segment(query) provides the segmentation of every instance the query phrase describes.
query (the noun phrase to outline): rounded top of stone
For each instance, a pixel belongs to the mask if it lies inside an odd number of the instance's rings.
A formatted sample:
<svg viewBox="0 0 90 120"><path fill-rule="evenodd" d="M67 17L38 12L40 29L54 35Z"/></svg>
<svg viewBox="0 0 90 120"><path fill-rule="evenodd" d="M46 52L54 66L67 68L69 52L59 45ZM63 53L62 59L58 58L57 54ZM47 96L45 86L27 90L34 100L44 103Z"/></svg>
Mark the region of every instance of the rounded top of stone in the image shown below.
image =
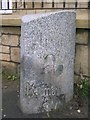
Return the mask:
<svg viewBox="0 0 90 120"><path fill-rule="evenodd" d="M58 13L76 13L75 10L60 10L62 11L54 12L44 13L32 14L24 15L21 20L22 20L23 23L27 23L34 20L44 17L46 17L50 15L52 15Z"/></svg>

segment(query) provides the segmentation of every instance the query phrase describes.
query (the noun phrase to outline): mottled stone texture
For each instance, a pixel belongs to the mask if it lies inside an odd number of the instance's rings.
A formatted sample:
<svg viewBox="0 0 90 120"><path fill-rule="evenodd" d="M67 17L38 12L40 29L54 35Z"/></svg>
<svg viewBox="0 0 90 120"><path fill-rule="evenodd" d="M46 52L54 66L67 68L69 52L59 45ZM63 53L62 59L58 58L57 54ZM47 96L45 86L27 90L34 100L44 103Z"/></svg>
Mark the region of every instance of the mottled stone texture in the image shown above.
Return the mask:
<svg viewBox="0 0 90 120"><path fill-rule="evenodd" d="M22 18L21 33L21 66L20 97L21 108L24 113L32 114L30 113L38 113L46 111L50 111L58 108L66 102L67 102L72 98L73 94L74 73L74 65L75 45L75 17L76 15L74 11L70 11L70 10L66 11L62 10L64 11L44 14L28 15L27 15Z"/></svg>

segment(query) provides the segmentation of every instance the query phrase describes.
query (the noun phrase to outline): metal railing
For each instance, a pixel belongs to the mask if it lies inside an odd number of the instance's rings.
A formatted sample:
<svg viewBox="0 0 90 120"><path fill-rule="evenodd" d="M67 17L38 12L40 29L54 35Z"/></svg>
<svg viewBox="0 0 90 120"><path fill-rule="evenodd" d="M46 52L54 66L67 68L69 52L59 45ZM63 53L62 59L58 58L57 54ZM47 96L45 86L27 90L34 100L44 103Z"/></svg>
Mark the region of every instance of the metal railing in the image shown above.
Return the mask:
<svg viewBox="0 0 90 120"><path fill-rule="evenodd" d="M51 0L51 3L50 0L48 1L50 2L45 2L45 0L40 0L42 1L39 0L39 2L36 1L38 0L31 0L31 2L27 2L27 0L20 0L22 1L18 0L14 0L14 3L12 0L12 7L11 9L9 2L11 1L9 0L4 0L8 3L6 3L7 5L6 6L8 7L4 8L2 6L3 0L0 0L0 10L27 10L42 9L90 9L90 1L87 2L87 7L81 7L78 5L82 4L83 5L86 3L84 2L80 3L79 1L78 3L78 0L73 1L75 2L71 2L67 3L67 0L63 0L62 2L55 2L55 0ZM67 7L67 4L73 4L73 7ZM39 7L37 4L39 3ZM57 4L58 6L59 7L56 6ZM49 5L48 7L46 6Z"/></svg>

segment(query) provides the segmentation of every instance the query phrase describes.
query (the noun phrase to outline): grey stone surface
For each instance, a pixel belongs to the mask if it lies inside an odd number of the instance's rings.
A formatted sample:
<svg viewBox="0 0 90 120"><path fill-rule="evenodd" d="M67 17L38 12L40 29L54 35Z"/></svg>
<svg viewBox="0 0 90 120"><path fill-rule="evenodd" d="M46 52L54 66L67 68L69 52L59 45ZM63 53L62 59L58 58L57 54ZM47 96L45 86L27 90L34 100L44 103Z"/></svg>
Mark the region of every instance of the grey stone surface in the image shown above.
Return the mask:
<svg viewBox="0 0 90 120"><path fill-rule="evenodd" d="M75 36L76 28L75 21L76 15L75 11L70 10L64 11L63 9L63 11L48 13L45 14L27 15L22 18L21 33L21 71L20 92L20 98L21 108L23 112L29 114L34 113L38 113L46 111L46 112L57 109L58 108L64 104L64 103L69 101L73 96L73 92L74 72L74 65L75 45Z"/></svg>

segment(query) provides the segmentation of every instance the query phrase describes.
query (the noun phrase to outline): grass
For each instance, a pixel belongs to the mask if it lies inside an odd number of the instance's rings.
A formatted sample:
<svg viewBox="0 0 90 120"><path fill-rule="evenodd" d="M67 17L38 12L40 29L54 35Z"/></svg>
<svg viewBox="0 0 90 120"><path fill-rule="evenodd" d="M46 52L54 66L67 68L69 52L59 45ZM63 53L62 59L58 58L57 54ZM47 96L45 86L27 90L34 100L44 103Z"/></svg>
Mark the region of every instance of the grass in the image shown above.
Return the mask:
<svg viewBox="0 0 90 120"><path fill-rule="evenodd" d="M79 75L82 77L79 77L78 82L77 81L74 85L74 96L78 104L78 106L83 106L84 103L86 103L84 102L88 100L89 86L89 78L82 76L84 75Z"/></svg>
<svg viewBox="0 0 90 120"><path fill-rule="evenodd" d="M2 75L2 80L17 81L19 81L20 77L20 76L21 75L17 74L10 72L5 72L7 71L4 72L3 70Z"/></svg>
<svg viewBox="0 0 90 120"><path fill-rule="evenodd" d="M86 78L84 79L80 79L79 82L74 84L74 86L75 94L80 97L87 98L88 96L88 79Z"/></svg>

